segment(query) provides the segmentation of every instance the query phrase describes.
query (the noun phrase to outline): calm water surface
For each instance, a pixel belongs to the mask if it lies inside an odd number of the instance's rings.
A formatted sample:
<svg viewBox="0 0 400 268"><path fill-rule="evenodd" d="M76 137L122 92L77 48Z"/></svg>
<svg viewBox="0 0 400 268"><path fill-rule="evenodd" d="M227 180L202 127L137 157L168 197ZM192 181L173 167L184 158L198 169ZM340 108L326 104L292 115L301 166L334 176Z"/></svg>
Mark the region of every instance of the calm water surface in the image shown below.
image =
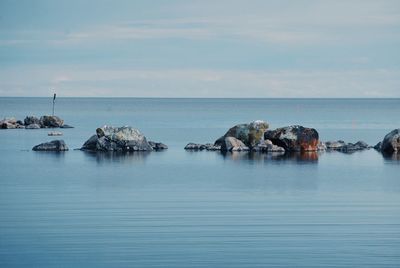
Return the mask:
<svg viewBox="0 0 400 268"><path fill-rule="evenodd" d="M362 140L374 145L389 131L400 126L400 99L365 100L349 99L312 100L302 99L145 99L59 98L55 112L76 128L63 130L63 138L71 149L78 148L102 125L129 125L139 128L149 139L166 143L170 148L164 152L141 153L125 155L93 154L72 150L62 154L30 151L34 145L52 139L46 135L49 130L0 130L0 267L296 267L400 267L400 156L385 158L373 150L348 154L338 152L278 157L267 155L240 153L223 155L216 152L187 152L182 149L189 142L212 142L233 125L257 119L265 119L274 128L291 124L300 124L318 129L322 140L341 139L350 142ZM51 113L51 99L39 98L0 98L0 117L13 116L23 119L28 114L41 115Z"/></svg>

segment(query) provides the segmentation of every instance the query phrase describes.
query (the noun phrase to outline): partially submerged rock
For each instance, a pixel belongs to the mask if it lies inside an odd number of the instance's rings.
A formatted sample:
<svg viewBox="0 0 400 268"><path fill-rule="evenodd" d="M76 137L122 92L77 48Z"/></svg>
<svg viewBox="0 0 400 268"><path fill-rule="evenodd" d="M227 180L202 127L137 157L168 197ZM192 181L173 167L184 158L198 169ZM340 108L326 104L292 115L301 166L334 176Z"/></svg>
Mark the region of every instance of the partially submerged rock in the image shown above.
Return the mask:
<svg viewBox="0 0 400 268"><path fill-rule="evenodd" d="M151 151L154 149L156 150L167 149L167 145L160 143L154 143L153 141L153 146L149 143L144 135L138 130L134 128L126 126L122 127L117 127L106 126L96 129L96 135L91 136L83 145L81 149L91 151L115 151L119 152L142 151Z"/></svg>
<svg viewBox="0 0 400 268"><path fill-rule="evenodd" d="M168 149L168 146L160 142L156 142L150 141L148 142L149 144L152 148L152 149L157 151L160 150L164 150Z"/></svg>
<svg viewBox="0 0 400 268"><path fill-rule="evenodd" d="M34 124L30 124L25 127L27 129L40 129L41 128L39 124L33 123Z"/></svg>
<svg viewBox="0 0 400 268"><path fill-rule="evenodd" d="M367 143L363 141L359 141L353 144L354 143L347 143L341 140L337 140L339 141L329 141L325 143L326 146L328 150L333 150L342 152L347 153L351 153L356 151L360 151L372 148Z"/></svg>
<svg viewBox="0 0 400 268"><path fill-rule="evenodd" d="M226 137L222 143L221 146L221 150L222 152L233 151L248 151L250 150L248 146L247 146L240 140L234 137Z"/></svg>
<svg viewBox="0 0 400 268"><path fill-rule="evenodd" d="M64 125L60 126L60 128L75 128L73 126L66 124L62 124Z"/></svg>
<svg viewBox="0 0 400 268"><path fill-rule="evenodd" d="M381 144L380 148L383 153L391 154L400 152L400 129L395 129L386 135L381 143Z"/></svg>
<svg viewBox="0 0 400 268"><path fill-rule="evenodd" d="M13 117L9 118L5 118L2 120L0 120L0 128L3 129L10 129L23 128L23 125L19 124L20 121L18 121Z"/></svg>
<svg viewBox="0 0 400 268"><path fill-rule="evenodd" d="M42 143L33 147L32 150L35 151L68 151L68 147L67 146L63 140L52 140L54 141Z"/></svg>
<svg viewBox="0 0 400 268"><path fill-rule="evenodd" d="M262 140L264 141L260 141L257 145L252 148L252 151L256 152L273 153L285 153L285 149L282 147L275 145L269 140Z"/></svg>
<svg viewBox="0 0 400 268"><path fill-rule="evenodd" d="M184 148L186 150L192 150L196 151L201 150L199 151L203 150L214 151L221 150L221 146L217 146L213 144L209 143L205 144L192 143L188 143Z"/></svg>
<svg viewBox="0 0 400 268"><path fill-rule="evenodd" d="M40 119L34 116L27 116L26 118L25 116L24 122L25 126L26 126L34 124L39 125L42 123L40 123Z"/></svg>
<svg viewBox="0 0 400 268"><path fill-rule="evenodd" d="M276 129L277 130L265 131L264 138L272 141L273 144L283 147L286 151L290 152L311 151L317 151L319 142L319 135L317 131L312 128L308 128L298 125L294 125Z"/></svg>

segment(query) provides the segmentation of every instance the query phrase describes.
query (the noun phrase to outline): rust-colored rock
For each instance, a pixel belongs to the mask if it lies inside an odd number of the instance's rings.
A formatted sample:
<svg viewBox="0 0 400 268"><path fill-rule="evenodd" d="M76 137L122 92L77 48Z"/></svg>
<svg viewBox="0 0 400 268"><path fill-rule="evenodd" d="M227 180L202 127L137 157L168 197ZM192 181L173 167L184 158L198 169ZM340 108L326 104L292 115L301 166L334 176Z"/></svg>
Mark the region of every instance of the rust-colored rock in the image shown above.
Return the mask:
<svg viewBox="0 0 400 268"><path fill-rule="evenodd" d="M289 152L299 152L318 151L319 138L319 134L316 130L312 128L308 128L298 125L294 125L276 129L277 130L266 131L263 138L271 140L273 144L282 147Z"/></svg>

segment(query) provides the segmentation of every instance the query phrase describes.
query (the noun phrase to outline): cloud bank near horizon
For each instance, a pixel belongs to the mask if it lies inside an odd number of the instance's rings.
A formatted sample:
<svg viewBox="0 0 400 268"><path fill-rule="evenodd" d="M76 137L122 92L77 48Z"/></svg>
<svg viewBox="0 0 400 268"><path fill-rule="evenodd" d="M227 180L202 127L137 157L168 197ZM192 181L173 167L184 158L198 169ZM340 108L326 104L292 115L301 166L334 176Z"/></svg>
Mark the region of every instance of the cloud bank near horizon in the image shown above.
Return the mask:
<svg viewBox="0 0 400 268"><path fill-rule="evenodd" d="M201 97L400 97L400 5L398 1L161 1L144 1L14 1L2 0L0 4L0 96L46 96L55 91L61 96Z"/></svg>

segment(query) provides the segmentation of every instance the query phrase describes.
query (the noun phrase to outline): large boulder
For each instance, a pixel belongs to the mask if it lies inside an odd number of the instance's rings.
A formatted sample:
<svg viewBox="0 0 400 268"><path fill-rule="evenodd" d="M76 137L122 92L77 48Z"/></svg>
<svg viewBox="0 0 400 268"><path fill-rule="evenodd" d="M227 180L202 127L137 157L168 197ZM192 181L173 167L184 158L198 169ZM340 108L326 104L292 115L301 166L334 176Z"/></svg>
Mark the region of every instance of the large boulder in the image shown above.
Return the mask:
<svg viewBox="0 0 400 268"><path fill-rule="evenodd" d="M233 127L228 130L225 135L218 139L214 144L216 146L222 146L225 142L225 138L229 137L233 137L243 142L246 146L251 148L255 146L264 139L264 132L268 129L269 125L265 121L258 120L245 124L240 124Z"/></svg>
<svg viewBox="0 0 400 268"><path fill-rule="evenodd" d="M42 143L33 147L32 150L37 151L68 151L68 147L67 146L63 140L54 140L50 142Z"/></svg>
<svg viewBox="0 0 400 268"><path fill-rule="evenodd" d="M84 144L81 149L83 150L96 151L116 151L120 152L139 151L152 151L153 147L149 143L144 135L138 130L131 127L126 126L122 127L118 127L104 126L96 130L96 135L91 136Z"/></svg>
<svg viewBox="0 0 400 268"><path fill-rule="evenodd" d="M385 136L381 144L380 148L383 153L388 153L388 154L400 152L400 129L396 129L392 131Z"/></svg>
<svg viewBox="0 0 400 268"><path fill-rule="evenodd" d="M40 119L34 116L26 116L24 120L24 125L26 125L26 126L34 124L39 125L41 124Z"/></svg>
<svg viewBox="0 0 400 268"><path fill-rule="evenodd" d="M278 146L283 147L286 151L290 152L311 151L318 151L319 137L318 133L315 129L311 128L307 128L299 125L295 125L276 129L277 130L265 131L264 138L272 141L272 143Z"/></svg>
<svg viewBox="0 0 400 268"><path fill-rule="evenodd" d="M56 116L53 116L45 115L40 118L40 124L42 128L55 128L60 127L64 124L64 120Z"/></svg>
<svg viewBox="0 0 400 268"><path fill-rule="evenodd" d="M245 145L242 141L234 137L226 137L221 145L221 150L222 152L233 151L249 151L249 147Z"/></svg>
<svg viewBox="0 0 400 268"><path fill-rule="evenodd" d="M6 118L2 120L0 120L0 128L3 129L14 129L18 127L17 120L13 117L9 118Z"/></svg>

